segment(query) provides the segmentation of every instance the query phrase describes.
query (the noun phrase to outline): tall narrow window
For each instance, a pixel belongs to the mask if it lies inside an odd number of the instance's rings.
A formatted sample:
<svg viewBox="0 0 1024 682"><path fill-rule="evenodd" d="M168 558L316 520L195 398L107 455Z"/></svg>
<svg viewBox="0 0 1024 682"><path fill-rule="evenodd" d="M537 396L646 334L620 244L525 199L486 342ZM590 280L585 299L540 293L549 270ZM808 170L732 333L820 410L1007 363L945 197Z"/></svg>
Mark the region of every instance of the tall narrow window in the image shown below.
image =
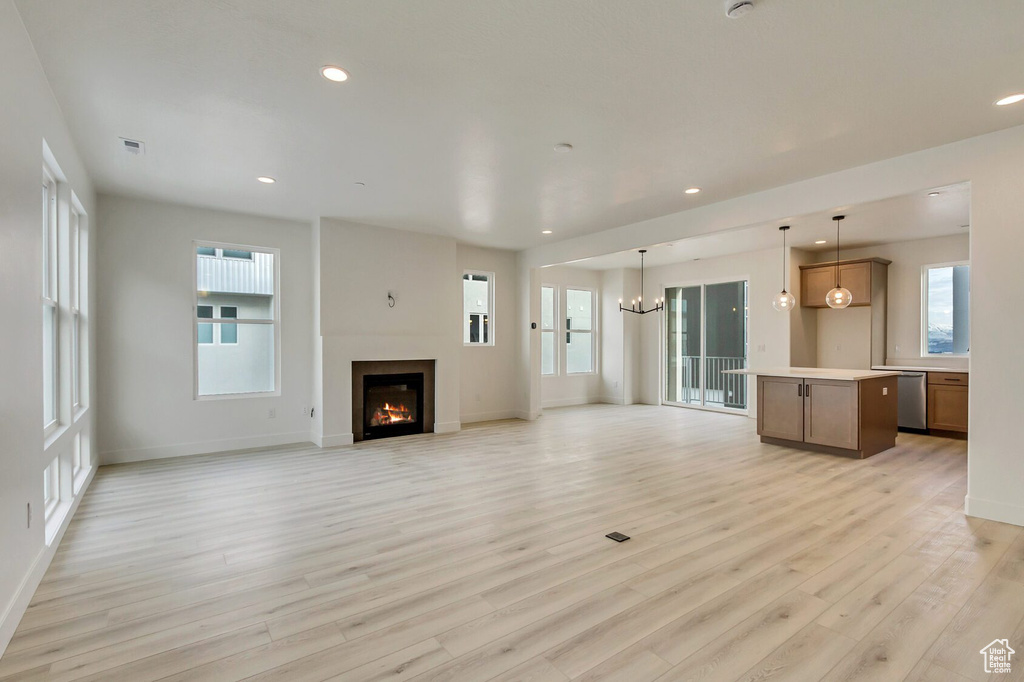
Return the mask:
<svg viewBox="0 0 1024 682"><path fill-rule="evenodd" d="M965 263L925 266L923 276L924 308L922 356L935 355L968 355L970 344L969 314L970 290L969 264Z"/></svg>
<svg viewBox="0 0 1024 682"><path fill-rule="evenodd" d="M541 375L553 375L557 373L556 321L557 317L556 304L556 289L549 286L542 286L541 292Z"/></svg>
<svg viewBox="0 0 1024 682"><path fill-rule="evenodd" d="M69 237L68 242L70 251L69 256L70 311L71 323L71 401L73 410L77 410L81 404L80 369L80 340L81 336L80 321L80 278L79 243L80 214L77 209L73 207L70 214Z"/></svg>
<svg viewBox="0 0 1024 682"><path fill-rule="evenodd" d="M566 374L590 373L594 371L593 304L593 291L578 289L566 289Z"/></svg>
<svg viewBox="0 0 1024 682"><path fill-rule="evenodd" d="M59 416L59 391L58 340L59 318L58 295L57 212L57 184L53 174L44 168L42 184L43 273L42 300L43 324L43 371L44 429L48 432L56 428Z"/></svg>
<svg viewBox="0 0 1024 682"><path fill-rule="evenodd" d="M278 354L280 334L279 324L278 253L274 250L228 245L217 245L196 243L194 253L196 280L194 329L196 366L196 398L276 393L278 384Z"/></svg>
<svg viewBox="0 0 1024 682"><path fill-rule="evenodd" d="M463 337L465 345L493 345L494 341L493 307L494 299L494 273L467 271L463 277L464 310L463 321Z"/></svg>
<svg viewBox="0 0 1024 682"><path fill-rule="evenodd" d="M60 491L59 457L55 457L44 471L44 519L49 521L60 501Z"/></svg>

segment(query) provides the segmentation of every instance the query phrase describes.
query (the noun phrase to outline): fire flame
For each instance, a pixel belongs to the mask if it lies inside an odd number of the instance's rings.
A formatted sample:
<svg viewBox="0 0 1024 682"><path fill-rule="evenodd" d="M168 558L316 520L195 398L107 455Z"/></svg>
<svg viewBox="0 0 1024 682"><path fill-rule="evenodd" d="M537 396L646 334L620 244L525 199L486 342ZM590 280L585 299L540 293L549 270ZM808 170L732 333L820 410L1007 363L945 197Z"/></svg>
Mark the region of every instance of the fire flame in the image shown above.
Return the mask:
<svg viewBox="0 0 1024 682"><path fill-rule="evenodd" d="M371 420L371 426L378 426L387 425L405 422L413 422L415 419L410 410L402 404L392 406L386 401L383 406L376 408Z"/></svg>

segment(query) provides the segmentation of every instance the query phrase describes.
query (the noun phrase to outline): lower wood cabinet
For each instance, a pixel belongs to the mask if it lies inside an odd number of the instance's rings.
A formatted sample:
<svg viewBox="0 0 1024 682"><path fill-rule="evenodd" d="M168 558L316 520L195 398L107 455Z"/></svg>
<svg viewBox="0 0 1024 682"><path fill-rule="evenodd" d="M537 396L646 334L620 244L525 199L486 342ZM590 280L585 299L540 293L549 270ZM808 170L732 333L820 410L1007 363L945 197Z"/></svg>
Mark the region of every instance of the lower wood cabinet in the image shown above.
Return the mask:
<svg viewBox="0 0 1024 682"><path fill-rule="evenodd" d="M897 428L897 381L895 376L849 381L786 377L760 376L758 380L758 432L763 442L772 442L821 451L849 454L863 458L892 447L895 443Z"/></svg>
<svg viewBox="0 0 1024 682"><path fill-rule="evenodd" d="M928 390L927 427L931 429L962 433L966 433L968 429L968 387L964 386L929 383Z"/></svg>

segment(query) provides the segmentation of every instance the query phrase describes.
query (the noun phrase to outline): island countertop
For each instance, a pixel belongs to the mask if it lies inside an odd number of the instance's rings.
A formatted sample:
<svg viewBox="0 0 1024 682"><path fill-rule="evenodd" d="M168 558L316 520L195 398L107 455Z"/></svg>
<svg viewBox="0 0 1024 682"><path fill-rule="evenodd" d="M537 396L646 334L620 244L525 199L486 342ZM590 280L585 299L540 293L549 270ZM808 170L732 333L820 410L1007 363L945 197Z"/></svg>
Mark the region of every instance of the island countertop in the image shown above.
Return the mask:
<svg viewBox="0 0 1024 682"><path fill-rule="evenodd" d="M900 371L878 371L854 369L840 369L790 367L792 368L776 368L727 370L722 373L782 377L802 378L844 381L858 381L883 377L901 375Z"/></svg>
<svg viewBox="0 0 1024 682"><path fill-rule="evenodd" d="M872 366L872 370L895 370L902 371L925 372L952 373L969 373L969 369L962 368L942 367L934 366L930 367L924 366L906 366L886 365L884 366Z"/></svg>

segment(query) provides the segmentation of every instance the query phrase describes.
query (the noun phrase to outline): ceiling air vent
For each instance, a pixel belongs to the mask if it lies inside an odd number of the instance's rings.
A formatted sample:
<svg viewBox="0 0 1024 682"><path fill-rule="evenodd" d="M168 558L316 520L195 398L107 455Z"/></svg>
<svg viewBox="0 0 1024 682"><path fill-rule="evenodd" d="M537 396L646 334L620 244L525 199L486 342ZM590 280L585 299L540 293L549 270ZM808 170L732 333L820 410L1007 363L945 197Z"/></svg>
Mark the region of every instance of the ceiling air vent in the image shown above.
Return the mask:
<svg viewBox="0 0 1024 682"><path fill-rule="evenodd" d="M145 143L141 141L124 138L119 138L125 151L134 155L142 155L145 151Z"/></svg>

